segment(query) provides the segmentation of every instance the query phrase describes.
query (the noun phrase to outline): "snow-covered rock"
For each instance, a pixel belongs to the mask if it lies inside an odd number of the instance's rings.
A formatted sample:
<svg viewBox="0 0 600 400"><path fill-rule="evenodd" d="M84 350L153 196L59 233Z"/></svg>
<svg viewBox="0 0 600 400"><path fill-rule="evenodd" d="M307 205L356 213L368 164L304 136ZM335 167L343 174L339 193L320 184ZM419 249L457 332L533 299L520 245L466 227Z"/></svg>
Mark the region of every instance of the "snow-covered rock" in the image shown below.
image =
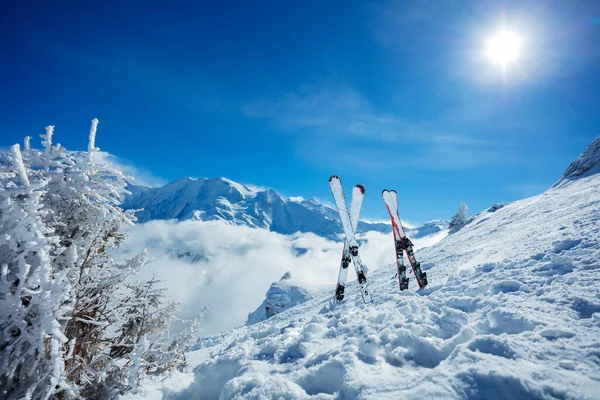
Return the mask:
<svg viewBox="0 0 600 400"><path fill-rule="evenodd" d="M261 322L297 305L298 305L326 292L329 293L331 289L330 285L323 287L318 286L300 285L292 280L291 274L288 272L278 281L273 283L267 291L265 299L257 309L248 315L247 324L253 324Z"/></svg>
<svg viewBox="0 0 600 400"><path fill-rule="evenodd" d="M139 395L143 397L155 395L164 387L167 398L188 399L197 398L376 399L504 399L596 399L600 390L600 194L600 174L587 174L564 185L554 187L539 195L479 213L459 231L433 246L419 250L417 255L428 275L430 286L417 292L413 278L410 290L399 293L393 267L379 269L369 276L373 303L363 305L355 282L349 282L346 301L336 307L331 305L331 293L315 297L259 323L241 327L201 341L187 356L194 369L157 384L148 384Z"/></svg>
<svg viewBox="0 0 600 400"><path fill-rule="evenodd" d="M440 233L448 230L448 224L449 224L447 220L434 220L429 222L428 222L421 226L409 228L405 228L407 235L411 238L421 238Z"/></svg>
<svg viewBox="0 0 600 400"><path fill-rule="evenodd" d="M554 185L554 187L559 186L569 181L591 175L600 172L600 136L598 136L585 150L576 160L572 162L562 176Z"/></svg>
<svg viewBox="0 0 600 400"><path fill-rule="evenodd" d="M234 224L266 229L283 234L292 234L298 232L309 232L331 239L339 239L342 229L337 211L314 200L307 200L297 197L287 198L270 189L261 189L235 182L225 178L185 178L158 188L130 186L131 195L126 198L122 206L126 209L139 209L137 216L139 222L162 219L193 220L223 220ZM407 229L409 236L416 238L434 233L447 228L447 221L431 221L418 229ZM359 221L358 232L375 231L386 233L391 232L390 223Z"/></svg>

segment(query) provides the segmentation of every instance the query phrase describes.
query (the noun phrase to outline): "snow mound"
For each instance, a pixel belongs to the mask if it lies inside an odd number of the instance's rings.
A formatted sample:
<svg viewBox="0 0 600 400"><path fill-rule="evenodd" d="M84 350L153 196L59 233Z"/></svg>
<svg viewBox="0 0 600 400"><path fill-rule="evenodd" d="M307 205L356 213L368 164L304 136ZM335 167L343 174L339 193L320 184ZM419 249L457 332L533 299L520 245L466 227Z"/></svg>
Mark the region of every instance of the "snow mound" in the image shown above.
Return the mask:
<svg viewBox="0 0 600 400"><path fill-rule="evenodd" d="M261 322L295 306L310 300L316 296L331 291L331 285L321 287L295 283L291 279L291 275L288 271L279 281L273 283L267 291L265 299L257 309L248 315L247 324L253 324Z"/></svg>
<svg viewBox="0 0 600 400"><path fill-rule="evenodd" d="M370 277L372 304L363 304L354 281L348 283L346 301L338 306L331 305L331 293L313 297L265 321L231 330L209 340L203 340L187 356L194 368L170 398L185 399L201 398L372 399L429 399L530 398L594 399L600 391L600 214L600 174L579 178L564 187L552 188L542 194L478 214L464 228L433 246L418 250L417 255L428 274L431 286L418 292L413 278L410 290L399 293L393 266L376 270ZM142 396L148 396L174 384L168 380L159 385L147 386Z"/></svg>
<svg viewBox="0 0 600 400"><path fill-rule="evenodd" d="M555 183L553 187L559 186L567 182L583 177L592 175L600 172L600 136L598 136L584 151L576 160L572 162L566 170L561 178Z"/></svg>

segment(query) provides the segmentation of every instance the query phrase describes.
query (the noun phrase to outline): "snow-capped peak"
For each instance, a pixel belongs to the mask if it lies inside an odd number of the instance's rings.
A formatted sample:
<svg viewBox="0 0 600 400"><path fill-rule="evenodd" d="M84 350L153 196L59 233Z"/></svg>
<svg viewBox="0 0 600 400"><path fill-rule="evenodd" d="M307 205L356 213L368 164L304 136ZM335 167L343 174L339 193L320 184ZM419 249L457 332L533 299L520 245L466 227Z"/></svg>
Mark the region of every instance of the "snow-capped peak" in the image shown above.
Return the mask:
<svg viewBox="0 0 600 400"><path fill-rule="evenodd" d="M159 219L196 220L223 220L236 225L244 225L256 228L262 228L284 234L292 234L298 232L310 232L326 238L337 239L342 230L336 210L313 199L309 200L299 197L284 197L272 189L241 184L226 178L184 178L158 188L131 186L127 189L132 193L123 204L124 209L143 209L137 214L139 223ZM377 231L386 233L391 231L389 224L360 221L359 231Z"/></svg>
<svg viewBox="0 0 600 400"><path fill-rule="evenodd" d="M220 178L222 181L230 185L236 189L246 198L251 198L256 197L257 193L257 192L261 190L257 188L254 189L249 186L241 184L226 178Z"/></svg>

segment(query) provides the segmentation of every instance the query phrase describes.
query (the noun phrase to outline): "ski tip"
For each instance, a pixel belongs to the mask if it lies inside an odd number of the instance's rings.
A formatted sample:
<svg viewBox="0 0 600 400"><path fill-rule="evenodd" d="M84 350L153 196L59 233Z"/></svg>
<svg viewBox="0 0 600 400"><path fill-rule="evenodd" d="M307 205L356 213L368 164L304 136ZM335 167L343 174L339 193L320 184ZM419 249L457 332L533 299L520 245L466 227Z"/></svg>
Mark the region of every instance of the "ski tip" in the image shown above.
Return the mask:
<svg viewBox="0 0 600 400"><path fill-rule="evenodd" d="M331 175L329 179L329 183L330 182L333 180L338 180L340 179L339 176L335 175Z"/></svg>
<svg viewBox="0 0 600 400"><path fill-rule="evenodd" d="M384 189L383 191L382 189L382 195L386 193L386 192L390 192L389 191L388 189Z"/></svg>
<svg viewBox="0 0 600 400"><path fill-rule="evenodd" d="M393 193L396 194L398 193L396 191L392 189L392 190L389 191Z"/></svg>
<svg viewBox="0 0 600 400"><path fill-rule="evenodd" d="M363 185L359 184L357 184L356 187L360 190L361 194L364 194L365 193L365 189Z"/></svg>

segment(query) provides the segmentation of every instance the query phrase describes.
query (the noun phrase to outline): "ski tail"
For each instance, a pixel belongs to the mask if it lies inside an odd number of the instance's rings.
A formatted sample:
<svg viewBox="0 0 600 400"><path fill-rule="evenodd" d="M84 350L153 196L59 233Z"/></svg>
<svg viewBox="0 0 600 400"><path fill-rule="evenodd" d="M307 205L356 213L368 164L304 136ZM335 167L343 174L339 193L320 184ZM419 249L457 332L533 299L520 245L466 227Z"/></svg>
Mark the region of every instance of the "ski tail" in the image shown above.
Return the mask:
<svg viewBox="0 0 600 400"><path fill-rule="evenodd" d="M349 246L345 240L342 256L335 293L335 301L342 302L345 296L345 290L347 278L348 268L351 262L351 256L349 250Z"/></svg>

